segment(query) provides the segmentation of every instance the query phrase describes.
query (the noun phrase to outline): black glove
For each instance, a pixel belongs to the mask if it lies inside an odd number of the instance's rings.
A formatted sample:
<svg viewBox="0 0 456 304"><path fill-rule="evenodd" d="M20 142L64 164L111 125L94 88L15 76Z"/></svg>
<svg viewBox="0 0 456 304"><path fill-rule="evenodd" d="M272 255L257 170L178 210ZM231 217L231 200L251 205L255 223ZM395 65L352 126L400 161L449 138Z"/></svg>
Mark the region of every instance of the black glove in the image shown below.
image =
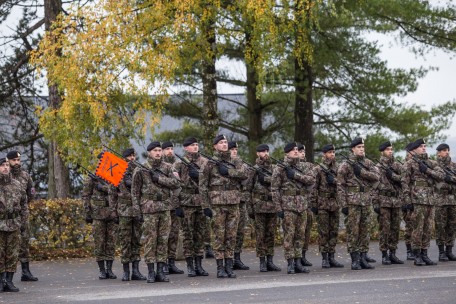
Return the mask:
<svg viewBox="0 0 456 304"><path fill-rule="evenodd" d="M379 216L380 214L380 208L378 207L374 207L374 212L378 214Z"/></svg>
<svg viewBox="0 0 456 304"><path fill-rule="evenodd" d="M424 174L427 172L428 168L425 163L421 162L419 162L419 171Z"/></svg>
<svg viewBox="0 0 456 304"><path fill-rule="evenodd" d="M228 167L222 164L219 164L218 166L218 170L221 175L223 176L227 176L229 175L228 168Z"/></svg>
<svg viewBox="0 0 456 304"><path fill-rule="evenodd" d="M263 178L265 178L264 174L260 174L262 173L258 174L258 179L259 183L263 185L264 183L265 185L265 179Z"/></svg>
<svg viewBox="0 0 456 304"><path fill-rule="evenodd" d="M211 209L209 208L204 208L203 211L204 215L210 218L214 217L213 216L213 213Z"/></svg>
<svg viewBox="0 0 456 304"><path fill-rule="evenodd" d="M248 213L249 218L253 220L255 220L255 216L254 213Z"/></svg>
<svg viewBox="0 0 456 304"><path fill-rule="evenodd" d="M413 204L407 204L407 209L411 211L414 211L414 207Z"/></svg>
<svg viewBox="0 0 456 304"><path fill-rule="evenodd" d="M389 167L386 171L386 175L388 179L391 179L393 174L393 172Z"/></svg>
<svg viewBox="0 0 456 304"><path fill-rule="evenodd" d="M314 207L309 208L311 209L311 210L314 214L318 214L318 208Z"/></svg>
<svg viewBox="0 0 456 304"><path fill-rule="evenodd" d="M101 183L97 182L96 187L97 191L105 193L107 193L106 189Z"/></svg>
<svg viewBox="0 0 456 304"><path fill-rule="evenodd" d="M282 220L284 217L284 211L280 211L278 212L277 213L277 217L281 218Z"/></svg>
<svg viewBox="0 0 456 304"><path fill-rule="evenodd" d="M328 185L335 185L335 180L334 175L330 174L326 174L326 181Z"/></svg>
<svg viewBox="0 0 456 304"><path fill-rule="evenodd" d="M189 177L196 181L200 180L199 179L199 171L193 166L189 166Z"/></svg>
<svg viewBox="0 0 456 304"><path fill-rule="evenodd" d="M356 177L360 177L361 173L361 166L358 164L354 164L353 167L354 173Z"/></svg>
<svg viewBox="0 0 456 304"><path fill-rule="evenodd" d="M158 183L159 179L159 174L158 174L154 172L150 172L150 175L153 182Z"/></svg>
<svg viewBox="0 0 456 304"><path fill-rule="evenodd" d="M90 216L86 216L85 221L87 224L92 224L93 222L93 218Z"/></svg>
<svg viewBox="0 0 456 304"><path fill-rule="evenodd" d="M294 169L290 167L286 167L285 169L287 177L287 178L292 179L293 179L296 173Z"/></svg>
<svg viewBox="0 0 456 304"><path fill-rule="evenodd" d="M449 183L453 183L453 181L452 177L448 174L447 173L444 179L445 182Z"/></svg>
<svg viewBox="0 0 456 304"><path fill-rule="evenodd" d="M112 220L115 224L119 224L119 217L118 216L112 219Z"/></svg>
<svg viewBox="0 0 456 304"><path fill-rule="evenodd" d="M135 216L133 219L134 221L141 224L145 222L144 221L143 215L137 215L139 216Z"/></svg>
<svg viewBox="0 0 456 304"><path fill-rule="evenodd" d="M184 212L182 208L180 207L179 207L175 209L175 214L177 217L184 218Z"/></svg>
<svg viewBox="0 0 456 304"><path fill-rule="evenodd" d="M348 216L349 212L349 208L347 207L343 207L341 210L342 213L346 216Z"/></svg>
<svg viewBox="0 0 456 304"><path fill-rule="evenodd" d="M132 184L132 180L131 176L127 176L124 180L125 184L126 187L130 189L131 189Z"/></svg>
<svg viewBox="0 0 456 304"><path fill-rule="evenodd" d="M405 204L401 206L401 210L404 212L406 212L408 209L406 204Z"/></svg>

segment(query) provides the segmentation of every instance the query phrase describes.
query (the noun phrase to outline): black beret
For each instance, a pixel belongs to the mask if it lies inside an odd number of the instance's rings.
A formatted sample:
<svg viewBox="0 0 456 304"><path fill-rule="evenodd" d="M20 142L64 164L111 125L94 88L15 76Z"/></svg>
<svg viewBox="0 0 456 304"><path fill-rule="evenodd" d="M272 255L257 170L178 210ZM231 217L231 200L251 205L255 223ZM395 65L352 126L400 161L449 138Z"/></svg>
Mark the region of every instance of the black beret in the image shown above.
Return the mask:
<svg viewBox="0 0 456 304"><path fill-rule="evenodd" d="M219 141L224 140L226 140L226 138L223 134L219 134L221 135L216 136L213 141L213 145L216 145Z"/></svg>
<svg viewBox="0 0 456 304"><path fill-rule="evenodd" d="M228 149L237 148L238 148L238 146L237 142L233 141L229 141L228 144Z"/></svg>
<svg viewBox="0 0 456 304"><path fill-rule="evenodd" d="M410 151L412 151L418 148L420 145L425 144L425 142L423 138L421 138L417 140L411 144L409 152Z"/></svg>
<svg viewBox="0 0 456 304"><path fill-rule="evenodd" d="M297 143L297 147L299 151L304 150L305 150L305 146L303 144L299 143L298 145Z"/></svg>
<svg viewBox="0 0 456 304"><path fill-rule="evenodd" d="M261 144L256 147L256 151L259 152L269 151L269 146L266 144Z"/></svg>
<svg viewBox="0 0 456 304"><path fill-rule="evenodd" d="M333 144L328 144L324 146L323 145L322 152L325 153L329 151L334 150L335 150L335 148Z"/></svg>
<svg viewBox="0 0 456 304"><path fill-rule="evenodd" d="M443 143L439 145L436 149L438 151L440 151L446 149L450 150L449 145L445 143Z"/></svg>
<svg viewBox="0 0 456 304"><path fill-rule="evenodd" d="M379 151L383 152L381 151L383 151L387 148L392 146L392 145L390 141L387 141L383 143L379 146Z"/></svg>
<svg viewBox="0 0 456 304"><path fill-rule="evenodd" d="M15 151L11 151L7 153L6 158L9 159L13 159L18 158L22 155L19 152L14 150Z"/></svg>
<svg viewBox="0 0 456 304"><path fill-rule="evenodd" d="M126 149L122 152L122 156L125 158L133 154L135 154L135 150L132 148L128 148Z"/></svg>
<svg viewBox="0 0 456 304"><path fill-rule="evenodd" d="M407 152L411 151L411 148L413 144L413 142L408 144L407 145L405 148L405 149Z"/></svg>
<svg viewBox="0 0 456 304"><path fill-rule="evenodd" d="M350 145L350 148L356 147L357 145L364 144L364 142L363 138L359 137L358 137L353 140L352 141Z"/></svg>
<svg viewBox="0 0 456 304"><path fill-rule="evenodd" d="M97 156L98 159L101 159L104 153L105 152L100 152Z"/></svg>
<svg viewBox="0 0 456 304"><path fill-rule="evenodd" d="M7 158L3 157L1 158L0 159L0 165L6 162L7 162Z"/></svg>
<svg viewBox="0 0 456 304"><path fill-rule="evenodd" d="M162 147L161 146L160 142L156 141L154 141L150 143L147 147L147 151L150 151L158 147Z"/></svg>
<svg viewBox="0 0 456 304"><path fill-rule="evenodd" d="M296 146L297 148L297 144L296 142L292 142L287 144L286 144L284 148L284 152L287 153L288 153L294 149Z"/></svg>
<svg viewBox="0 0 456 304"><path fill-rule="evenodd" d="M167 142L163 142L161 147L163 148L161 149L165 149L170 147L174 147L174 144L172 142L168 141Z"/></svg>
<svg viewBox="0 0 456 304"><path fill-rule="evenodd" d="M189 137L185 139L184 138L183 146L186 147L194 143L198 143L197 139L194 137Z"/></svg>

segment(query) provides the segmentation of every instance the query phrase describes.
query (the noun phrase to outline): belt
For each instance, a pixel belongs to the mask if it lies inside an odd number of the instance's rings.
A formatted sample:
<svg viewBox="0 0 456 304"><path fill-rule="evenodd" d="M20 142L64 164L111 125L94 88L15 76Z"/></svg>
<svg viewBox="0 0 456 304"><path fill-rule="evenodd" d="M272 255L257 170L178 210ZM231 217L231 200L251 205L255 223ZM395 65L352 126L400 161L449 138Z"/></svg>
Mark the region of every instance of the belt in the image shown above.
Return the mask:
<svg viewBox="0 0 456 304"><path fill-rule="evenodd" d="M367 187L363 186L348 186L348 192L356 192L354 193L363 192L369 192L371 188L372 187L366 186Z"/></svg>
<svg viewBox="0 0 456 304"><path fill-rule="evenodd" d="M19 213L17 212L11 212L13 213L8 212L4 214L4 220L13 219L17 218L19 215Z"/></svg>
<svg viewBox="0 0 456 304"><path fill-rule="evenodd" d="M261 194L255 193L253 195L254 198L265 201L272 201L272 195Z"/></svg>
<svg viewBox="0 0 456 304"><path fill-rule="evenodd" d="M435 193L440 194L446 195L453 194L453 190L449 189L451 190L445 189L437 189L436 187L435 192Z"/></svg>
<svg viewBox="0 0 456 304"><path fill-rule="evenodd" d="M197 188L185 188L181 190L183 191L181 192L188 194L199 194L199 189Z"/></svg>
<svg viewBox="0 0 456 304"><path fill-rule="evenodd" d="M109 201L107 200L93 200L94 204L96 205L98 205L94 203L97 202L101 202L104 206L105 207L109 207Z"/></svg>
<svg viewBox="0 0 456 304"><path fill-rule="evenodd" d="M224 191L235 190L239 190L237 186L232 185L228 184L224 185L219 185L211 186L209 190L210 191Z"/></svg>
<svg viewBox="0 0 456 304"><path fill-rule="evenodd" d="M388 197L398 197L399 195L399 193L395 191L387 190L380 190L379 193L380 195Z"/></svg>
<svg viewBox="0 0 456 304"><path fill-rule="evenodd" d="M336 198L336 193L334 192L319 192L319 194L318 195L323 198Z"/></svg>
<svg viewBox="0 0 456 304"><path fill-rule="evenodd" d="M145 195L145 198L148 199L156 201L164 201L168 199L169 197L168 195L156 194L152 195Z"/></svg>
<svg viewBox="0 0 456 304"><path fill-rule="evenodd" d="M303 195L309 193L306 190L302 189L287 189L289 190L284 190L283 195L293 196L298 195Z"/></svg>
<svg viewBox="0 0 456 304"><path fill-rule="evenodd" d="M420 187L429 187L429 185L427 181L415 181L414 184L415 186Z"/></svg>

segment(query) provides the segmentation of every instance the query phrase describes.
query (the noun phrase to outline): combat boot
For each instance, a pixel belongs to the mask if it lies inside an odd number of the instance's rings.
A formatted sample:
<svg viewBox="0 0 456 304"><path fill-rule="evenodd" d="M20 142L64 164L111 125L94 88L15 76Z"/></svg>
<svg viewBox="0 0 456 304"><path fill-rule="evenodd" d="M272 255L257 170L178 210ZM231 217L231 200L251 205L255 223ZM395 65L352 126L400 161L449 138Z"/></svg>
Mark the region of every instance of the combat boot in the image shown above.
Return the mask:
<svg viewBox="0 0 456 304"><path fill-rule="evenodd" d="M382 251L382 264L385 265L391 265L392 263L390 259L387 251L385 250L386 251Z"/></svg>
<svg viewBox="0 0 456 304"><path fill-rule="evenodd" d="M352 252L350 253L352 261L351 265L351 269L354 270L361 270L362 268L360 264L360 256L359 252Z"/></svg>
<svg viewBox="0 0 456 304"><path fill-rule="evenodd" d="M267 266L266 263L266 259L264 256L259 258L260 259L260 263L259 268L260 268L260 272L268 272Z"/></svg>
<svg viewBox="0 0 456 304"><path fill-rule="evenodd" d="M217 278L228 278L228 274L226 273L225 268L223 264L223 259L216 259L217 269Z"/></svg>
<svg viewBox="0 0 456 304"><path fill-rule="evenodd" d="M240 257L240 253L234 253L234 260L233 269L238 270L248 270L251 269L242 262Z"/></svg>
<svg viewBox="0 0 456 304"><path fill-rule="evenodd" d="M295 258L294 262L295 264L295 273L308 273L310 272L308 268L304 267L302 264L302 259L300 258Z"/></svg>
<svg viewBox="0 0 456 304"><path fill-rule="evenodd" d="M148 274L147 283L155 283L155 279L156 275L154 269L154 263L147 263L148 270Z"/></svg>
<svg viewBox="0 0 456 304"><path fill-rule="evenodd" d="M117 277L112 271L113 260L106 260L106 275L108 279L117 279Z"/></svg>
<svg viewBox="0 0 456 304"><path fill-rule="evenodd" d="M428 257L427 253L427 249L422 249L421 251L421 255L422 259L425 264L430 266L437 265L437 263L433 261Z"/></svg>
<svg viewBox="0 0 456 304"><path fill-rule="evenodd" d="M176 267L175 263L175 259L173 258L169 258L168 261L169 274L182 274L185 272Z"/></svg>
<svg viewBox="0 0 456 304"><path fill-rule="evenodd" d="M125 263L121 264L123 265L123 275L121 280L124 281L130 281L130 272L129 263Z"/></svg>
<svg viewBox="0 0 456 304"><path fill-rule="evenodd" d="M453 246L446 246L446 255L450 261L456 261L456 257L452 252L452 250Z"/></svg>
<svg viewBox="0 0 456 304"><path fill-rule="evenodd" d="M407 260L415 260L415 257L412 251L411 244L406 244L407 256Z"/></svg>
<svg viewBox="0 0 456 304"><path fill-rule="evenodd" d="M306 250L302 250L302 254L301 263L303 266L312 266L312 262L311 264L306 258Z"/></svg>
<svg viewBox="0 0 456 304"><path fill-rule="evenodd" d="M169 272L169 267L167 263L165 261L163 270L166 275L167 275L171 274ZM158 268L158 263L157 266Z"/></svg>
<svg viewBox="0 0 456 304"><path fill-rule="evenodd" d="M206 245L205 248L205 257L206 259L211 258L215 258L215 256L212 248L211 245Z"/></svg>
<svg viewBox="0 0 456 304"><path fill-rule="evenodd" d="M236 275L233 270L234 265L233 264L233 259L231 258L226 258L225 261L225 270L228 276L228 278L236 278Z"/></svg>
<svg viewBox="0 0 456 304"><path fill-rule="evenodd" d="M449 261L449 259L446 254L445 248L444 247L446 246L442 245L438 245L439 253L439 261L445 262Z"/></svg>
<svg viewBox="0 0 456 304"><path fill-rule="evenodd" d="M195 269L193 261L193 257L186 257L187 269L188 277L194 277L196 276Z"/></svg>
<svg viewBox="0 0 456 304"><path fill-rule="evenodd" d="M99 277L100 281L102 279L108 279L105 268L105 264L104 260L100 261L97 261L99 267L100 275L99 273Z"/></svg>
<svg viewBox="0 0 456 304"><path fill-rule="evenodd" d="M343 265L336 260L335 259L335 253L333 252L331 253L329 253L328 258L329 256L328 260L329 260L330 267L338 268L342 268L345 266Z"/></svg>
<svg viewBox="0 0 456 304"><path fill-rule="evenodd" d="M269 271L281 271L281 268L280 268L273 263L273 256L271 255L269 255L266 257L267 261L267 265L266 263L267 269Z"/></svg>
<svg viewBox="0 0 456 304"><path fill-rule="evenodd" d="M22 281L38 281L38 278L33 276L31 272L30 271L29 266L29 262L21 262L22 273L21 280Z"/></svg>
<svg viewBox="0 0 456 304"><path fill-rule="evenodd" d="M197 276L208 276L209 274L203 269L202 264L203 256L196 256L195 259L195 272Z"/></svg>
<svg viewBox="0 0 456 304"><path fill-rule="evenodd" d="M4 288L5 280L6 273L5 272L1 272L3 273L0 273L0 293L4 292Z"/></svg>
<svg viewBox="0 0 456 304"><path fill-rule="evenodd" d="M141 274L141 272L139 270L139 260L135 260L137 261L133 261L132 266L132 271L131 280L146 280L147 278Z"/></svg>
<svg viewBox="0 0 456 304"><path fill-rule="evenodd" d="M4 284L4 288L3 288L5 292L19 292L19 289L13 284L13 280L14 272L6 272Z"/></svg>
<svg viewBox="0 0 456 304"><path fill-rule="evenodd" d="M288 262L287 269L287 273L290 274L295 274L295 267L294 260L293 258L289 258L288 260L287 258L287 264Z"/></svg>
<svg viewBox="0 0 456 304"><path fill-rule="evenodd" d="M361 252L360 255L360 265L362 269L372 269L376 268L374 266L369 264L366 259L367 253L363 252Z"/></svg>
<svg viewBox="0 0 456 304"><path fill-rule="evenodd" d="M167 274L164 273L164 265L167 263L162 262L158 262L157 265L157 270L156 281L159 282L169 282L169 278Z"/></svg>
<svg viewBox="0 0 456 304"><path fill-rule="evenodd" d="M426 264L422 259L421 253L419 249L414 249L413 251L414 261L414 265L419 266L425 266Z"/></svg>
<svg viewBox="0 0 456 304"><path fill-rule="evenodd" d="M396 255L396 250L390 250L390 254L389 258L392 264L404 264L404 261L400 260Z"/></svg>
<svg viewBox="0 0 456 304"><path fill-rule="evenodd" d="M329 261L328 253L326 252L322 252L322 268L329 268L331 267Z"/></svg>
<svg viewBox="0 0 456 304"><path fill-rule="evenodd" d="M372 258L368 255L368 252L365 252L364 256L366 261L369 263L376 263L376 260Z"/></svg>

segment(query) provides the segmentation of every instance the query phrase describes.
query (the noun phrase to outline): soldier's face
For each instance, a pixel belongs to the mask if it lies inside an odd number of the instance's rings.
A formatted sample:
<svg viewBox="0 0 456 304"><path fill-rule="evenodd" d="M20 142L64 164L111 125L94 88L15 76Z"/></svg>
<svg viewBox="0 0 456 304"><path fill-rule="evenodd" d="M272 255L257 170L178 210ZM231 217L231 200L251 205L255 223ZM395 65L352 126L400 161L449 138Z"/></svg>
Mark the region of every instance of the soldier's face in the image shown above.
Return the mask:
<svg viewBox="0 0 456 304"><path fill-rule="evenodd" d="M158 159L157 160L161 158L162 156L162 149L159 147L158 147L154 148L155 149L149 151L149 156L154 159Z"/></svg>
<svg viewBox="0 0 456 304"><path fill-rule="evenodd" d="M174 152L173 147L168 147L164 149L163 148L163 152L164 156L173 156Z"/></svg>
<svg viewBox="0 0 456 304"><path fill-rule="evenodd" d="M231 157L232 158L236 158L238 154L238 148L235 147L230 149Z"/></svg>
<svg viewBox="0 0 456 304"><path fill-rule="evenodd" d="M423 144L421 145L413 151L417 154L425 154L426 152L426 144Z"/></svg>
<svg viewBox="0 0 456 304"><path fill-rule="evenodd" d="M257 157L258 157L262 160L267 160L269 157L269 151L266 150L266 151L257 152L256 155L257 153Z"/></svg>
<svg viewBox="0 0 456 304"><path fill-rule="evenodd" d="M299 157L299 152L297 147L294 147L291 151L286 154L287 156L288 157L294 159Z"/></svg>
<svg viewBox="0 0 456 304"><path fill-rule="evenodd" d="M334 160L335 158L335 150L331 150L323 154L325 156L323 157L329 160Z"/></svg>
<svg viewBox="0 0 456 304"><path fill-rule="evenodd" d="M134 161L136 160L136 155L134 154L132 154L126 157L127 162Z"/></svg>
<svg viewBox="0 0 456 304"><path fill-rule="evenodd" d="M9 162L3 162L0 166L0 174L6 175L9 174L10 170L10 166Z"/></svg>
<svg viewBox="0 0 456 304"><path fill-rule="evenodd" d="M437 156L442 158L450 156L449 155L449 151L450 153L449 149L445 149L441 150L437 152Z"/></svg>
<svg viewBox="0 0 456 304"><path fill-rule="evenodd" d="M353 153L357 156L364 156L365 154L365 152L364 148L365 150L364 144L360 144L352 148Z"/></svg>
<svg viewBox="0 0 456 304"><path fill-rule="evenodd" d="M21 165L21 161L19 157L18 158L10 159L8 159L8 161L11 167L19 166Z"/></svg>
<svg viewBox="0 0 456 304"><path fill-rule="evenodd" d="M186 147L184 147L184 150L190 153L197 153L199 150L199 145L198 143L194 143Z"/></svg>
<svg viewBox="0 0 456 304"><path fill-rule="evenodd" d="M382 152L385 157L391 158L393 155L394 150L393 149L392 147L388 147Z"/></svg>
<svg viewBox="0 0 456 304"><path fill-rule="evenodd" d="M303 150L299 150L298 152L300 160L301 159L305 159L305 155L306 155L304 148Z"/></svg>
<svg viewBox="0 0 456 304"><path fill-rule="evenodd" d="M228 151L228 141L224 139L222 140L221 140L216 144L214 145L214 149L215 149L220 152L224 152Z"/></svg>

